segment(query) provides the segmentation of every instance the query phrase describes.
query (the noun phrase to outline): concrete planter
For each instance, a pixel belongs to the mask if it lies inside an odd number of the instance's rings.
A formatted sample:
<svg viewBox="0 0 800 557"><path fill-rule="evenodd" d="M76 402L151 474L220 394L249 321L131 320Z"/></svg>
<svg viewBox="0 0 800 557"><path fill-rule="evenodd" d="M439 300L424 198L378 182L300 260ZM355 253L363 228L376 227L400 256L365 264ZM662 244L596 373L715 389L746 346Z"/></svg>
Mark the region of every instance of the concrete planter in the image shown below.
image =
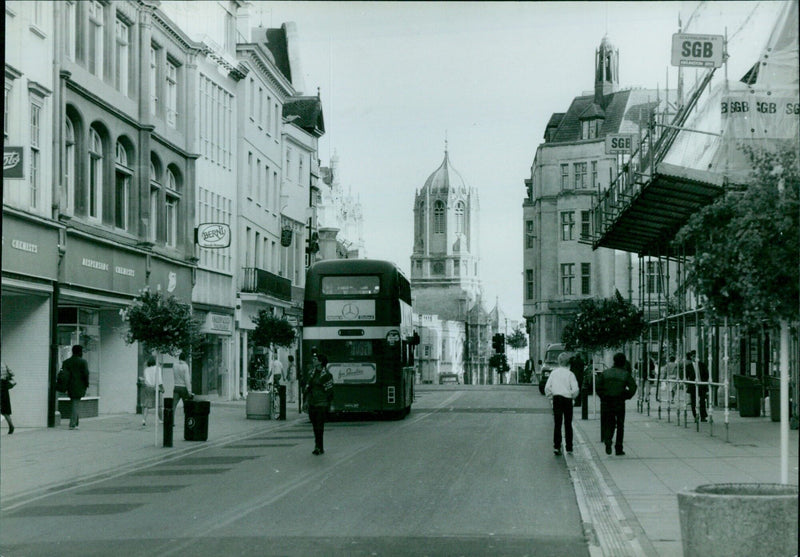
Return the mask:
<svg viewBox="0 0 800 557"><path fill-rule="evenodd" d="M747 483L728 483L703 485L678 494L679 513L684 557L715 557L790 556L797 554L798 534L798 487L794 485Z"/></svg>
<svg viewBox="0 0 800 557"><path fill-rule="evenodd" d="M266 420L271 419L271 392L251 391L247 393L246 402L246 415L247 419L253 419Z"/></svg>

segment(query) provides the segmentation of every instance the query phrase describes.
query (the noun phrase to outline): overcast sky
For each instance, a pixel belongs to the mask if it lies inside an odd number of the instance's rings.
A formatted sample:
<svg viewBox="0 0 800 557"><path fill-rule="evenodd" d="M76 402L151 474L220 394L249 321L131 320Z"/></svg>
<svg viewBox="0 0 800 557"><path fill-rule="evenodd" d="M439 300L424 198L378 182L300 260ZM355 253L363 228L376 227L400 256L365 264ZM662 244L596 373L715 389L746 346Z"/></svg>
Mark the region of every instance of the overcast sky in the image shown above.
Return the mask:
<svg viewBox="0 0 800 557"><path fill-rule="evenodd" d="M361 197L368 257L395 261L409 274L413 235L413 202L415 192L442 162L446 135L451 162L470 186L477 188L480 200L480 269L487 309L493 308L497 296L509 319L522 319L522 204L533 158L551 113L565 111L574 97L594 88L594 52L605 34L620 51L620 87L662 88L675 86L677 73L670 65L671 34L677 32L679 13L685 24L699 2L487 2L396 3L350 2L254 2L253 25L277 26L286 21L296 22L306 95L321 90L326 130L319 147L323 166L335 151L338 155L340 181ZM711 2L700 7L704 16L749 10L751 2ZM725 34L724 23L689 30L709 34Z"/></svg>

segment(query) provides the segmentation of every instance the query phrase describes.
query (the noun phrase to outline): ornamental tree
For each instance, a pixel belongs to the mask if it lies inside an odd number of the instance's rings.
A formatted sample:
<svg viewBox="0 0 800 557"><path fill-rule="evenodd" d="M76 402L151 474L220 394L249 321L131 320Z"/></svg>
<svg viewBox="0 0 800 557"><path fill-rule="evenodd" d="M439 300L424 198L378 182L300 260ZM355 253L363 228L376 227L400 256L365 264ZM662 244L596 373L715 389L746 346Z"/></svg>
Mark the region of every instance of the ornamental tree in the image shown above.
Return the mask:
<svg viewBox="0 0 800 557"><path fill-rule="evenodd" d="M508 334L507 343L511 348L516 349L522 349L528 346L528 341L524 331L521 327Z"/></svg>
<svg viewBox="0 0 800 557"><path fill-rule="evenodd" d="M745 187L731 188L713 202L694 214L676 236L675 242L691 248L695 255L687 263L686 284L706 300L704 307L710 318L729 318L735 323L751 328L777 325L781 320L796 321L800 310L800 207L797 202L800 191L800 176L796 151L789 148L775 152L749 150L753 170L751 183Z"/></svg>
<svg viewBox="0 0 800 557"><path fill-rule="evenodd" d="M614 296L605 299L593 298L588 298L581 301L579 305L579 311L563 330L562 339L566 349L571 351L581 348L591 352L620 347L626 343L638 339L645 329L646 325L642 311L633 304L625 300L617 290Z"/></svg>
<svg viewBox="0 0 800 557"><path fill-rule="evenodd" d="M294 329L285 317L277 317L270 311L263 309L253 319L256 328L249 334L249 344L253 347L261 347L268 351L272 346L289 347L294 343L296 334ZM268 360L261 355L256 355L251 362L248 372L249 390L265 390L268 373Z"/></svg>
<svg viewBox="0 0 800 557"><path fill-rule="evenodd" d="M160 291L152 292L146 287L122 313L123 320L129 325L124 338L129 345L135 342L142 343L146 351L177 356L183 351L189 352L195 339L199 337L200 324L193 317L190 304L182 302L172 295L164 295Z"/></svg>

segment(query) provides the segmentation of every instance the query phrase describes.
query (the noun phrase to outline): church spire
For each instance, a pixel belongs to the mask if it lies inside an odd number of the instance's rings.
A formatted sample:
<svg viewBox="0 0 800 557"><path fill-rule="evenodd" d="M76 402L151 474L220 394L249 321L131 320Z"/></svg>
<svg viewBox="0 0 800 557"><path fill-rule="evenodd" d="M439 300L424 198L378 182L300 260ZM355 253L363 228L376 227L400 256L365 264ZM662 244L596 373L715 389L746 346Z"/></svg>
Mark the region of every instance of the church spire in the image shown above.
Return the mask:
<svg viewBox="0 0 800 557"><path fill-rule="evenodd" d="M601 41L600 45L596 51L595 64L595 89L594 102L605 108L604 97L617 91L619 84L619 50L612 44L606 34Z"/></svg>

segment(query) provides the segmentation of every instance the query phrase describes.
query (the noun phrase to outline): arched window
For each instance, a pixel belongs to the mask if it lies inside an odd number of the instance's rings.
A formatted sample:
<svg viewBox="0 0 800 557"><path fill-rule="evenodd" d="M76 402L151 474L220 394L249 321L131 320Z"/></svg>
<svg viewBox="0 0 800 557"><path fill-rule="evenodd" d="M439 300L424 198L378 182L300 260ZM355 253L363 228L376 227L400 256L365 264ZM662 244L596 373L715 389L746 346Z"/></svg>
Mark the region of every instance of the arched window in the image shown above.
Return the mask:
<svg viewBox="0 0 800 557"><path fill-rule="evenodd" d="M459 201L456 205L455 210L455 231L457 234L461 234L465 233L465 207L463 202Z"/></svg>
<svg viewBox="0 0 800 557"><path fill-rule="evenodd" d="M160 169L153 157L151 157L150 164L150 183L149 206L150 219L149 236L149 240L154 243L158 240L159 208L159 203L161 186L159 173Z"/></svg>
<svg viewBox="0 0 800 557"><path fill-rule="evenodd" d="M445 233L445 204L441 201L436 201L434 204L434 233Z"/></svg>
<svg viewBox="0 0 800 557"><path fill-rule="evenodd" d="M70 119L66 117L65 122L64 137L65 145L64 188L63 195L64 209L70 210L74 209L75 182L76 178L75 174L77 165L75 157L77 153L74 127Z"/></svg>
<svg viewBox="0 0 800 557"><path fill-rule="evenodd" d="M418 212L418 233L424 237L425 231L425 206L424 202L420 202Z"/></svg>
<svg viewBox="0 0 800 557"><path fill-rule="evenodd" d="M117 141L115 151L115 176L114 221L116 227L124 230L128 230L129 216L129 210L130 188L132 172L128 164L128 154L126 149L122 142Z"/></svg>
<svg viewBox="0 0 800 557"><path fill-rule="evenodd" d="M178 205L179 199L177 195L178 183L172 169L168 168L166 175L166 184L167 190L165 208L165 229L166 235L165 240L166 246L175 247L177 243L178 228L177 224L178 220Z"/></svg>
<svg viewBox="0 0 800 557"><path fill-rule="evenodd" d="M87 209L89 218L98 219L102 219L103 178L103 148L102 141L98 132L94 128L90 128L90 133L89 156L89 175Z"/></svg>

